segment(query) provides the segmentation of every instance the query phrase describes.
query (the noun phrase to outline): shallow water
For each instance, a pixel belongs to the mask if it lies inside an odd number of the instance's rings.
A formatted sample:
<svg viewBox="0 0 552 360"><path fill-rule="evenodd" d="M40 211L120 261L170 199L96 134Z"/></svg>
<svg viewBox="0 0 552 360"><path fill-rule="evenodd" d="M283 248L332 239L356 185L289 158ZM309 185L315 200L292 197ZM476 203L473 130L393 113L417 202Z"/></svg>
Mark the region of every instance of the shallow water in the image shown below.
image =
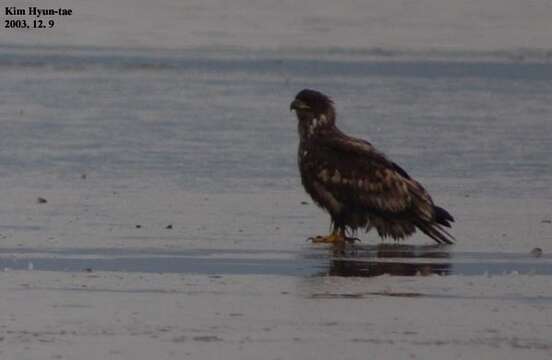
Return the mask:
<svg viewBox="0 0 552 360"><path fill-rule="evenodd" d="M545 249L550 238L551 162L552 64L488 61L423 60L395 57L385 61L335 54L329 59L316 59L299 52L262 52L255 56L238 52L118 50L83 48L30 48L4 47L0 59L4 85L0 90L0 120L2 124L0 171L5 189L16 189L15 193L4 192L0 232L10 244L29 249L77 249L73 255L56 258L26 256L34 268L79 271L85 268L119 271L281 274L286 275L309 275L321 273L348 276L370 276L386 273L413 275L417 273L461 274L550 273L549 265L541 259L492 260L499 254L515 253L522 257L537 245ZM298 179L296 163L297 134L294 115L289 112L289 101L303 87L317 88L335 97L339 126L348 133L368 139L426 185L436 202L448 208L457 219L453 231L460 245L439 263L421 264L408 261L388 262L373 254L373 248L359 248L354 256L313 258L314 252L304 251L304 239L328 227L328 218L307 201ZM147 247L169 246L176 251L161 257L147 251L137 257L108 255L84 261L80 247L128 248L138 243ZM225 255L230 247L246 254L252 249L291 252L286 258L213 259L195 254L177 255L188 248L208 248ZM34 199L47 193L52 203L37 206ZM26 268L3 257L3 267ZM168 223L174 223L179 232L160 232ZM145 226L141 231L134 228L139 222Z"/></svg>
<svg viewBox="0 0 552 360"><path fill-rule="evenodd" d="M317 88L334 97L337 105L340 126L348 132L368 139L417 177L442 179L437 190L450 191L463 187L464 192L498 196L551 196L549 184L552 174L549 158L552 105L549 100L552 92L552 64L483 62L467 63L423 61L352 61L346 58L327 60L302 59L292 52L258 58L217 56L210 52L172 53L96 52L27 50L22 54L17 49L5 48L0 58L4 86L0 90L0 119L3 125L2 151L0 155L0 173L5 177L48 172L66 178L82 172L90 172L107 179L136 178L144 184L149 177L163 177L185 189L193 191L248 191L287 190L297 187L295 156L297 141L294 116L288 112L288 104L297 91L304 87Z"/></svg>
<svg viewBox="0 0 552 360"><path fill-rule="evenodd" d="M528 254L508 253L456 252L450 247L434 246L410 246L381 245L377 246L354 246L341 251L322 248L306 248L298 253L290 251L268 251L215 249L203 250L119 249L37 249L21 248L0 250L0 268L6 270L21 270L87 272L105 271L116 272L172 273L182 274L237 275L325 276L369 277L387 274L397 276L456 275L509 275L513 274L552 275L552 256L548 255L535 257Z"/></svg>

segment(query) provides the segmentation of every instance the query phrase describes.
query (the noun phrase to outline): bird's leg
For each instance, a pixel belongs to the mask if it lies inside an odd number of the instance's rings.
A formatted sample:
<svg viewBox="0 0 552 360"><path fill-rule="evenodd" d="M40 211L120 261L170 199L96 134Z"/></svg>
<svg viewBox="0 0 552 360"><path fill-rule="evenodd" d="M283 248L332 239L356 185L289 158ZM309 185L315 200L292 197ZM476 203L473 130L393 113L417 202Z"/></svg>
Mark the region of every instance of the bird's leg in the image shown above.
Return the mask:
<svg viewBox="0 0 552 360"><path fill-rule="evenodd" d="M313 243L317 243L338 244L342 244L346 241L345 240L344 232L339 230L340 229L334 229L329 235L323 236L319 235L314 237L309 238Z"/></svg>
<svg viewBox="0 0 552 360"><path fill-rule="evenodd" d="M347 237L345 233L345 229L336 227L332 231L329 235L325 236L319 236L308 238L314 243L322 243L338 245L344 244L347 242L353 243L359 240L358 238L353 238Z"/></svg>

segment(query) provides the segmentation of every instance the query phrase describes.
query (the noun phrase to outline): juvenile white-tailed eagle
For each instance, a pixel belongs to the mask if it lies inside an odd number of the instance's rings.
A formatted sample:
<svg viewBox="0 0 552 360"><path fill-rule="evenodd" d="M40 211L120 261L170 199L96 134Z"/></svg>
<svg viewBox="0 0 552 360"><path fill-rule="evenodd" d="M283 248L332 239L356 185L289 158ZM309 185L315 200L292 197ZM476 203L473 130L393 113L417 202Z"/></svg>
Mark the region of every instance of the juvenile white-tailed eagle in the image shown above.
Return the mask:
<svg viewBox="0 0 552 360"><path fill-rule="evenodd" d="M402 239L412 234L418 229L440 244L451 244L455 239L442 227L449 227L454 218L444 209L435 205L426 190L400 167L364 140L347 136L335 126L336 114L331 98L315 90L305 89L298 93L290 106L290 110L296 110L300 140L298 152L298 162L303 186L314 202L327 211L331 217L333 229L330 235L313 237L314 242L332 243L337 244L355 240L346 236L346 229L354 232L358 229L369 230L374 227L382 238L390 237L396 240Z"/></svg>

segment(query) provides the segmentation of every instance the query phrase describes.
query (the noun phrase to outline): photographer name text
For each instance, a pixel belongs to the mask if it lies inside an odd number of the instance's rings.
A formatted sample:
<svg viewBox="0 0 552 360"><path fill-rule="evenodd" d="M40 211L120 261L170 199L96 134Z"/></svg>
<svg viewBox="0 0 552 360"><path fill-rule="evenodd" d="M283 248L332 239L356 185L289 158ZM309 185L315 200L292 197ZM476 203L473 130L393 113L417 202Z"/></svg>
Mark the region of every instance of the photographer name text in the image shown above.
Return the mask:
<svg viewBox="0 0 552 360"><path fill-rule="evenodd" d="M5 6L4 9L4 28L9 29L52 29L56 24L55 17L67 17L73 15L73 10L69 8L41 8L33 6L27 7Z"/></svg>

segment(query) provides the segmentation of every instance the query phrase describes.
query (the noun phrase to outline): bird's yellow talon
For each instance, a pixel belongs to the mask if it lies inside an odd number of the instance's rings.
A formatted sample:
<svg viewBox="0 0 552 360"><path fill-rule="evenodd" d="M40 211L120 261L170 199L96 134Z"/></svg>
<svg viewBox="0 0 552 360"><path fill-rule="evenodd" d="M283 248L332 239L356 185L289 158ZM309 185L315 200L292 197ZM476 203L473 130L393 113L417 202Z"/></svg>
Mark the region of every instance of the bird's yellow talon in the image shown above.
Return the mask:
<svg viewBox="0 0 552 360"><path fill-rule="evenodd" d="M326 236L320 236L320 235L313 237L309 237L308 240L314 243L321 244L332 244L337 245L335 244L353 243L356 241L360 241L360 239L347 237L345 235L342 231L335 231L330 234Z"/></svg>

